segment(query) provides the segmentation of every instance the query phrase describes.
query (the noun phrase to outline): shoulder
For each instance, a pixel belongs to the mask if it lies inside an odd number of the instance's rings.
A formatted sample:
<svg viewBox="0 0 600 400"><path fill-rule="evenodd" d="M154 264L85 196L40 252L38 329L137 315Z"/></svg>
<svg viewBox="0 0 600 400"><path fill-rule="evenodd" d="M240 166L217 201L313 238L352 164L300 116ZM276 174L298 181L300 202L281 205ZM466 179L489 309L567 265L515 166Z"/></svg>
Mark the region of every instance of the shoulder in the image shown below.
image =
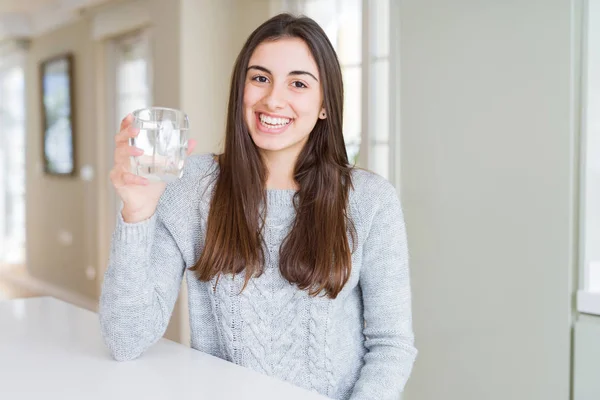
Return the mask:
<svg viewBox="0 0 600 400"><path fill-rule="evenodd" d="M351 195L351 199L355 204L361 208L367 207L376 210L381 206L387 205L391 202L399 202L398 194L395 187L384 177L374 172L358 168L354 168L352 172L352 179L353 189Z"/></svg>
<svg viewBox="0 0 600 400"><path fill-rule="evenodd" d="M189 156L186 160L183 173L182 180L193 180L199 177L212 174L218 166L216 159L216 156L212 153L206 153L202 154Z"/></svg>
<svg viewBox="0 0 600 400"><path fill-rule="evenodd" d="M395 188L388 180L380 175L370 171L356 168L352 173L353 190L352 188L349 201L351 215L360 236L368 237L374 225L380 224L383 221L403 224L403 214L399 197Z"/></svg>

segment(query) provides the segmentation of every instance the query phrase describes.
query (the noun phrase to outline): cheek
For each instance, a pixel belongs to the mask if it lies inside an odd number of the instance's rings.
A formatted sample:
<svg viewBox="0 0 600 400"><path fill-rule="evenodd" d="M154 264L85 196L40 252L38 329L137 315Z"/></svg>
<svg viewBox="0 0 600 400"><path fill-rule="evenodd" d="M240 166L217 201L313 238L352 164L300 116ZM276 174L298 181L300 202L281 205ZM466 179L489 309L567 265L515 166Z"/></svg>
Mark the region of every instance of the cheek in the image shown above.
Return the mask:
<svg viewBox="0 0 600 400"><path fill-rule="evenodd" d="M253 107L261 98L261 96L260 89L255 87L255 86L248 84L246 84L244 91L243 103L245 107Z"/></svg>
<svg viewBox="0 0 600 400"><path fill-rule="evenodd" d="M318 96L307 96L300 98L296 99L295 106L295 110L298 115L306 118L307 120L306 122L310 122L308 120L317 119L319 112L321 108L320 104L320 100Z"/></svg>

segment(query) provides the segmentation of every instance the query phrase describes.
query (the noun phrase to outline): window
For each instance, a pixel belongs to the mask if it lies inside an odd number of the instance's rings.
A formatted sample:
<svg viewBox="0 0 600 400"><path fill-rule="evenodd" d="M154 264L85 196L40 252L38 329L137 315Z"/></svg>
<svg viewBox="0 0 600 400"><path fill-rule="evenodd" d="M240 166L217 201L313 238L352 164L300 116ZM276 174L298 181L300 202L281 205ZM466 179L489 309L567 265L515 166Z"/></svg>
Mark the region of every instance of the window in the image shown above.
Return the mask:
<svg viewBox="0 0 600 400"><path fill-rule="evenodd" d="M128 113L140 108L149 106L151 102L149 60L149 46L147 34L142 33L125 37L115 40L116 78L115 83L117 126L118 128L123 117Z"/></svg>
<svg viewBox="0 0 600 400"><path fill-rule="evenodd" d="M583 92L582 150L581 155L582 159L581 224L581 258L583 274L582 291L578 299L578 308L582 311L600 314L600 0L588 0L584 35L583 60Z"/></svg>
<svg viewBox="0 0 600 400"><path fill-rule="evenodd" d="M15 54L4 57L0 60L0 264L18 264L23 265L25 261L25 118L24 83L24 72L22 59L20 55Z"/></svg>
<svg viewBox="0 0 600 400"><path fill-rule="evenodd" d="M395 136L392 132L391 97L394 93L389 90L392 79L390 39L390 0L297 0L282 2L280 9L274 8L274 13L281 10L305 15L315 20L325 31L337 52L343 73L345 98L344 103L344 134L349 160L369 169L393 181L398 178L395 169Z"/></svg>

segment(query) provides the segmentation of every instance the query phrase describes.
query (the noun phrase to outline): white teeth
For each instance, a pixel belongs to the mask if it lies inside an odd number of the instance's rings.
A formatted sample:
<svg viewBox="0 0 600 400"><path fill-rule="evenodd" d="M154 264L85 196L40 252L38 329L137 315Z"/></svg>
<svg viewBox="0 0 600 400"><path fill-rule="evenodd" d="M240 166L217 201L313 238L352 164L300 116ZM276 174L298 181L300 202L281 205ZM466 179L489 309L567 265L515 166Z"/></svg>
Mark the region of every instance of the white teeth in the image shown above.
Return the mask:
<svg viewBox="0 0 600 400"><path fill-rule="evenodd" d="M284 118L278 118L267 116L263 114L260 114L259 117L261 121L265 124L271 125L274 126L279 127L287 125L290 121L290 119Z"/></svg>

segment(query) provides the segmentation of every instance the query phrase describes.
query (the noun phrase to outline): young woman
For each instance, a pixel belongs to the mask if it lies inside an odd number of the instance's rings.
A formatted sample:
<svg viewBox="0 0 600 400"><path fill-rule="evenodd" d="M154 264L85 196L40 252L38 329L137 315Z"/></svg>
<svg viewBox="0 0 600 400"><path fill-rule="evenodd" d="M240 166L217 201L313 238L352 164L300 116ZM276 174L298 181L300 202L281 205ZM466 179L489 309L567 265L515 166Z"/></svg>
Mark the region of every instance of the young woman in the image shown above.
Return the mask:
<svg viewBox="0 0 600 400"><path fill-rule="evenodd" d="M131 117L126 118L117 137L116 163L110 177L124 204L113 238L111 254L100 301L100 318L104 339L116 360L134 359L163 336L180 289L183 273L187 271L192 348L338 399L397 399L409 376L416 354L413 340L407 244L401 207L394 187L379 175L352 167L348 162L342 131L343 88L341 71L334 49L321 28L313 20L283 14L270 19L251 34L237 58L233 72L223 153L188 157L182 178L167 185L154 184L129 172L129 156L139 154L127 141L137 133L129 128Z"/></svg>

